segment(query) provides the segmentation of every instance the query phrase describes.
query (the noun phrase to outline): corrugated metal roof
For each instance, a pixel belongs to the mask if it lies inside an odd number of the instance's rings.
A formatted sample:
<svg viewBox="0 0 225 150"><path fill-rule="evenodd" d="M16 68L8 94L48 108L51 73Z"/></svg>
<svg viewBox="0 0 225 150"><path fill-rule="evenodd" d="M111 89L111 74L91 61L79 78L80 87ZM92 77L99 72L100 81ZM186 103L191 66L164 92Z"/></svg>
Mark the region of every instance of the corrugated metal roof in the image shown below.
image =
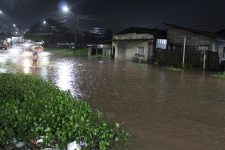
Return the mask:
<svg viewBox="0 0 225 150"><path fill-rule="evenodd" d="M190 28L183 27L176 25L165 23L164 23L166 26L175 28L188 31L189 32L191 32L197 34L201 34L207 36L213 37L217 37L218 36L214 33L209 32L205 31L198 30L194 29L190 29Z"/></svg>
<svg viewBox="0 0 225 150"><path fill-rule="evenodd" d="M155 28L151 28L135 27L132 27L128 28L117 33L114 35L119 35L131 33L140 34L153 34L153 35L157 34L157 37L162 38L166 38L167 36L167 31L165 30L163 30Z"/></svg>

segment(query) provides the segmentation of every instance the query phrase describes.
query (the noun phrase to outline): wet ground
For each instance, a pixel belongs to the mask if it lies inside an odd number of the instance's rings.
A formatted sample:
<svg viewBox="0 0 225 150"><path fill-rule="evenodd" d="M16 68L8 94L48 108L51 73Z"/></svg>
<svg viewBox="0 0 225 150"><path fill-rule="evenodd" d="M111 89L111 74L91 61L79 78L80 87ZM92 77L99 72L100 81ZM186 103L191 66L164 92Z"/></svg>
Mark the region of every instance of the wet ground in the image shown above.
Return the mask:
<svg viewBox="0 0 225 150"><path fill-rule="evenodd" d="M44 79L52 81L63 90L70 90L74 96L85 100L94 107L106 113L113 121L120 122L123 127L132 134L132 136L124 149L135 150L225 150L225 80L214 78L204 72L196 71L184 71L178 72L170 71L161 67L139 64L128 62L120 62L109 60L100 61L95 59L77 58L63 58L47 52L44 52L39 55L39 61L36 68L32 66L32 57L30 52L22 53L13 50L6 52L0 52L0 72L20 72L39 75Z"/></svg>

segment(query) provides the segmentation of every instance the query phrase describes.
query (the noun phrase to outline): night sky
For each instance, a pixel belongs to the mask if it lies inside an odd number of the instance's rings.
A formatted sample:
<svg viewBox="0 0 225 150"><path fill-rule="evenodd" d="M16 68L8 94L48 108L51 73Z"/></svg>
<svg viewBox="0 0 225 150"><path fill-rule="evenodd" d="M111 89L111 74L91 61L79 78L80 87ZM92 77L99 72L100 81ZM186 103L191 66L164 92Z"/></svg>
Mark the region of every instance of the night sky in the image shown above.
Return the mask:
<svg viewBox="0 0 225 150"><path fill-rule="evenodd" d="M134 0L136 1L128 0L69 0L65 1L55 0L0 0L0 9L6 13L0 17L0 21L3 20L10 23L16 23L28 27L35 23L48 18L54 18L60 20L67 20L68 24L72 26L72 16L78 14L84 18L88 18L88 20L80 20L80 26L83 28L100 27L116 29L120 29L133 26L148 27L160 26L164 23L170 23L203 30L216 31L225 28L225 0L187 0ZM62 3L67 3L71 7L72 13L68 15L62 13L59 8Z"/></svg>

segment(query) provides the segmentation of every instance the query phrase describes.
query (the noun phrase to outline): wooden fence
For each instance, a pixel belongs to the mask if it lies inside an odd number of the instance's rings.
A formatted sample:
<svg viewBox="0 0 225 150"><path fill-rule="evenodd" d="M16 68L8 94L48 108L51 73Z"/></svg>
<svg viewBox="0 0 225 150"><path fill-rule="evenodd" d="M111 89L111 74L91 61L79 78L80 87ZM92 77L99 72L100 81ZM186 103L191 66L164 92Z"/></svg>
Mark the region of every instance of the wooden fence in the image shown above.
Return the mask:
<svg viewBox="0 0 225 150"><path fill-rule="evenodd" d="M156 61L161 65L178 66L182 66L183 56L183 50L178 49L170 50L164 50L158 49L156 55ZM204 51L200 51L192 49L186 49L185 54L185 66L196 68L203 68L204 55ZM206 59L206 70L211 71L219 71L219 59L218 52L205 51Z"/></svg>

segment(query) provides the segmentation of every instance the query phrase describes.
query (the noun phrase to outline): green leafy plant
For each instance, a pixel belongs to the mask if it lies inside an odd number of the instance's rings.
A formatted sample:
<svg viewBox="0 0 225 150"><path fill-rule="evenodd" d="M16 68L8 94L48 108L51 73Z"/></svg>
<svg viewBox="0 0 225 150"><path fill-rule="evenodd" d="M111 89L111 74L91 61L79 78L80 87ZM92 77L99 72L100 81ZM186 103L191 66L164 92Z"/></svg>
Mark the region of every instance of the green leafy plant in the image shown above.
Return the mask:
<svg viewBox="0 0 225 150"><path fill-rule="evenodd" d="M168 67L164 67L168 70L169 70L173 71L178 72L182 71L182 68L179 68L174 66L170 66Z"/></svg>
<svg viewBox="0 0 225 150"><path fill-rule="evenodd" d="M164 52L162 51L164 50L158 49L156 51L156 60L155 58L156 62L158 62L159 65L166 65L166 57Z"/></svg>
<svg viewBox="0 0 225 150"><path fill-rule="evenodd" d="M185 64L184 67L186 69L192 69L193 67L193 65L191 64Z"/></svg>
<svg viewBox="0 0 225 150"><path fill-rule="evenodd" d="M212 73L211 75L214 77L221 78L225 79L225 72L219 72L217 73Z"/></svg>
<svg viewBox="0 0 225 150"><path fill-rule="evenodd" d="M50 82L46 82L37 77L20 74L0 74L0 149L3 149L9 140L15 138L19 141L27 142L28 143L32 140L43 135L44 140L43 147L49 144L54 143L61 149L65 148L67 144L73 141L82 142L86 143L82 149L98 149L103 150L111 148L117 143L126 140L129 136L129 134L121 129L118 123L114 124L108 121L101 112L93 110L86 102L74 99L70 93L61 91Z"/></svg>

